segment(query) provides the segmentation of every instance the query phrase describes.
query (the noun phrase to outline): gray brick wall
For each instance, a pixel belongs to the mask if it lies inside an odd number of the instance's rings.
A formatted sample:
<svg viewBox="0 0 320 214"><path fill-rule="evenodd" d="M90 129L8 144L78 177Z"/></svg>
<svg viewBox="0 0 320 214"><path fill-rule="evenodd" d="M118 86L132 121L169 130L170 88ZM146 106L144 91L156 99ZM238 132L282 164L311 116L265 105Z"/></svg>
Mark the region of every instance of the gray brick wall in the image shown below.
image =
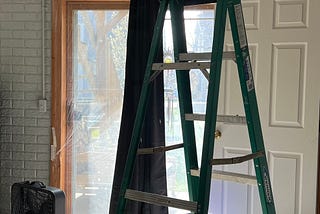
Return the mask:
<svg viewBox="0 0 320 214"><path fill-rule="evenodd" d="M41 17L41 0L0 0L0 214L5 214L10 213L10 188L13 183L28 180L40 180L47 184L49 183L49 166L50 152L49 148L50 140L50 131L51 67L50 63L51 41L50 34L51 36L51 0L45 0L45 63L46 61L45 70L45 92L48 103L48 111L43 113L39 111L38 100L42 98L42 48L41 38L42 32Z"/></svg>

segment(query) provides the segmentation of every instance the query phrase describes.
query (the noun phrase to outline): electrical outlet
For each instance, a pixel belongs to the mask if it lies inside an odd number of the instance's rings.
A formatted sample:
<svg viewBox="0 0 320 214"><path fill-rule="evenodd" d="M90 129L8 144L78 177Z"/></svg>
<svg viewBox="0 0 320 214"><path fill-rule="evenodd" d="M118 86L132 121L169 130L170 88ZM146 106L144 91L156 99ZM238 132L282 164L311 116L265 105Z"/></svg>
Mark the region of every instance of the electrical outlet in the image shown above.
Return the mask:
<svg viewBox="0 0 320 214"><path fill-rule="evenodd" d="M43 99L39 100L39 111L42 112L46 112L47 110L47 100L46 99Z"/></svg>

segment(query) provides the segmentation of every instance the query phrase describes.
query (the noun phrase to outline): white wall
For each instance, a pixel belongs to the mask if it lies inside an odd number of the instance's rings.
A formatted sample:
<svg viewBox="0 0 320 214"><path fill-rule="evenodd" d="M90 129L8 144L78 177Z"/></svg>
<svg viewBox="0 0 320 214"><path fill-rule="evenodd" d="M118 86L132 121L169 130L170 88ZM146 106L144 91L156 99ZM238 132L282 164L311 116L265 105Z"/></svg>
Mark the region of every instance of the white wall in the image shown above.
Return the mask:
<svg viewBox="0 0 320 214"><path fill-rule="evenodd" d="M50 58L51 52L51 1L45 0L45 91L45 95L48 101L48 111L43 113L39 111L38 104L38 100L42 98L42 51L41 46L42 30L41 0L0 0L0 114L0 213L5 214L10 213L10 188L13 183L28 180L40 180L47 184L49 181L49 157L50 132L51 66Z"/></svg>

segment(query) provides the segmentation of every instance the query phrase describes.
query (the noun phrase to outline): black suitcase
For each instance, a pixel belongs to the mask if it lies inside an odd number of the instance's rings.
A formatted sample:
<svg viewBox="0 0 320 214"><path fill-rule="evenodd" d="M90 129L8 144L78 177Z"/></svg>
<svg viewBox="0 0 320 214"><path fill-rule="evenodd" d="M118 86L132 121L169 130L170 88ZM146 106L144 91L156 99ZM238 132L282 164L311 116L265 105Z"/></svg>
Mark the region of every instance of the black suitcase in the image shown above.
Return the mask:
<svg viewBox="0 0 320 214"><path fill-rule="evenodd" d="M55 187L45 186L42 182L36 181L31 182L29 181L18 183L14 183L11 188L11 214L65 214L65 195L63 191Z"/></svg>

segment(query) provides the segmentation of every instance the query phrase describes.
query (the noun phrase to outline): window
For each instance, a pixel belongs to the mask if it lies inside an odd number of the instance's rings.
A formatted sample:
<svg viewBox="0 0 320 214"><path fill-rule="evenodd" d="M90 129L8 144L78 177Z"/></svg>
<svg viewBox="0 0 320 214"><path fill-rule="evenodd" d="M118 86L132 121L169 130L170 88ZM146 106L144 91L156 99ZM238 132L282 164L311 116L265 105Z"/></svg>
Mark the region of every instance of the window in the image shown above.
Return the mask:
<svg viewBox="0 0 320 214"><path fill-rule="evenodd" d="M124 74L125 56L129 1L100 1L96 2L68 0L58 0L53 2L53 59L52 63L53 71L52 86L53 84L52 126L55 130L58 146L58 155L51 163L51 185L58 186L65 191L67 199L67 212L75 214L89 213L94 214L107 213L109 205L120 122L124 83ZM211 52L214 13L210 5L210 10L194 9L185 12L188 51L192 52ZM165 83L165 103L166 145L182 142L175 76L175 71L165 71L164 75ZM166 156L167 162L168 196L188 199L183 150L169 151ZM199 72L191 71L193 104L193 108L197 113L204 112L206 95L207 81ZM164 32L164 60L168 62L173 59L172 36L169 12L166 17ZM202 124L195 124L197 141L202 144ZM179 213L180 210L170 209L170 213ZM201 152L200 146L197 151Z"/></svg>
<svg viewBox="0 0 320 214"><path fill-rule="evenodd" d="M95 214L106 213L109 208L109 204L112 186L118 136L119 132L121 115L122 110L126 47L127 26L128 22L128 10L101 10L73 9L72 12L72 52L72 75L67 75L67 82L72 84L67 90L67 102L70 106L67 111L68 118L67 123L72 125L67 126L67 140L66 144L72 145L68 156L72 158L71 176L72 208L73 213L78 214L84 214L88 213Z"/></svg>
<svg viewBox="0 0 320 214"><path fill-rule="evenodd" d="M53 67L54 71L53 84L53 115L52 125L55 129L58 137L58 151L60 159L53 160L51 164L51 184L60 187L65 191L67 200L67 213L80 214L95 214L108 213L113 177L122 106L126 50L126 43L129 1L90 2L82 2L68 1L64 4L54 6L60 14L56 17L67 17L56 24L62 28L55 27L54 37L54 54Z"/></svg>

